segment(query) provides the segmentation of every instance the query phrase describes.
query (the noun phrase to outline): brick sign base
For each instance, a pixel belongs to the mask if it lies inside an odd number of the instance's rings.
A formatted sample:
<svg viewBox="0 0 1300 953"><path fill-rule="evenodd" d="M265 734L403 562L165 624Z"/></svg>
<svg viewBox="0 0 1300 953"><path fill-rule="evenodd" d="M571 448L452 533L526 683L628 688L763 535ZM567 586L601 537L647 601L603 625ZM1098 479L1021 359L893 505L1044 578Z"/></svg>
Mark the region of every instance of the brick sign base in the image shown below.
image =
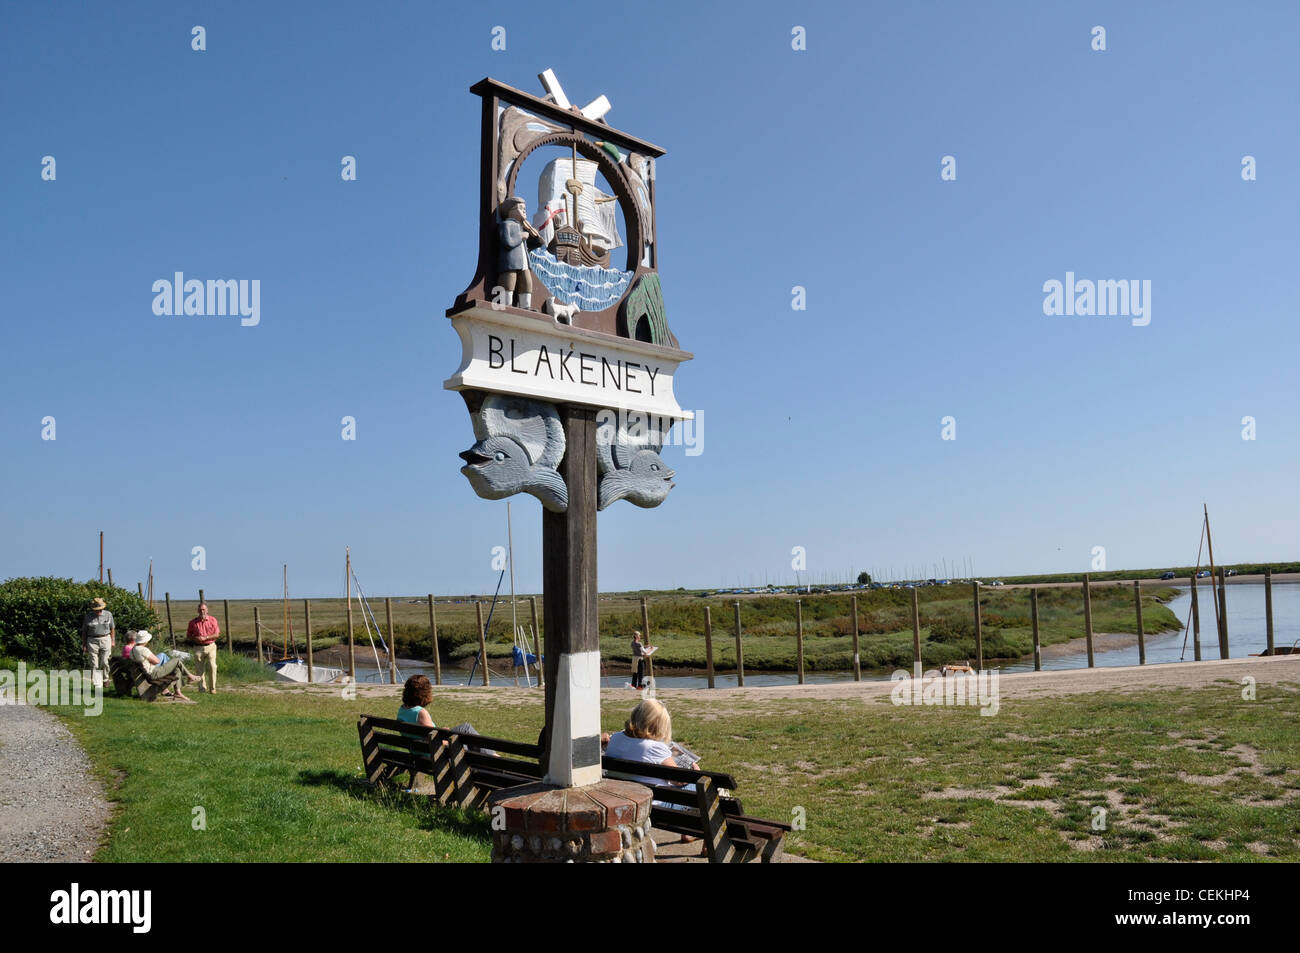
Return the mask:
<svg viewBox="0 0 1300 953"><path fill-rule="evenodd" d="M490 798L488 810L493 822L492 863L654 863L655 846L650 834L651 789L628 781L605 780L585 787L560 788L539 783L499 791Z"/></svg>

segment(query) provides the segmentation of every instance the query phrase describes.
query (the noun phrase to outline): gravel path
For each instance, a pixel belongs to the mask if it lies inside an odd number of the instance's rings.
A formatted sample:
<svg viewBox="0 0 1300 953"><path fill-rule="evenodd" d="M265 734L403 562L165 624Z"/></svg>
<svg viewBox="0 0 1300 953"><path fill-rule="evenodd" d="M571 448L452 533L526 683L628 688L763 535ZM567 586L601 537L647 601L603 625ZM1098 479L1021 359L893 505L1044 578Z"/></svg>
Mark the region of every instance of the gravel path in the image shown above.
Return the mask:
<svg viewBox="0 0 1300 953"><path fill-rule="evenodd" d="M94 778L88 756L63 724L52 714L30 705L0 705L0 862L65 862L90 861L109 819L110 809L100 785Z"/></svg>

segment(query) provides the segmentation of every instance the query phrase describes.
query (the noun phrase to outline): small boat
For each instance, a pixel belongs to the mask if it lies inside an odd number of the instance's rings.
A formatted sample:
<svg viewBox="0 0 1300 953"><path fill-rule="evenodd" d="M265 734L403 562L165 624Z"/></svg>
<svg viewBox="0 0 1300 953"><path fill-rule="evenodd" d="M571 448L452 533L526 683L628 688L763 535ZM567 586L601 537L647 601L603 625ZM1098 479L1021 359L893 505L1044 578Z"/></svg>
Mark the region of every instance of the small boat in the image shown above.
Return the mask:
<svg viewBox="0 0 1300 953"><path fill-rule="evenodd" d="M1249 653L1253 657L1262 657L1288 655L1300 655L1300 640L1296 640L1291 646L1275 646L1271 649L1266 649L1259 653Z"/></svg>
<svg viewBox="0 0 1300 953"><path fill-rule="evenodd" d="M282 682L308 683L308 667L306 662L300 658L289 658L275 661L269 665L275 672L275 679ZM327 683L336 681L344 676L344 669L313 665L310 678L311 683Z"/></svg>

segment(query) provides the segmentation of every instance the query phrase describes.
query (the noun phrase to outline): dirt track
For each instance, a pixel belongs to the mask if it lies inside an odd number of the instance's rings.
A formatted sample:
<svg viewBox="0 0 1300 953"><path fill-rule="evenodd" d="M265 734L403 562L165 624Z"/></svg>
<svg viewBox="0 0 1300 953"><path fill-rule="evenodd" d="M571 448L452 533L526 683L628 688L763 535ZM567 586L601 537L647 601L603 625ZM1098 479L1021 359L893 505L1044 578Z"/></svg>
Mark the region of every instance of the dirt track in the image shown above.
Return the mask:
<svg viewBox="0 0 1300 953"><path fill-rule="evenodd" d="M999 689L1002 699L1049 697L1108 691L1137 691L1155 688L1201 688L1224 680L1238 685L1243 677L1251 675L1259 686L1291 682L1300 687L1300 655L1248 658L1149 665L999 674ZM826 684L717 689L712 691L690 690L661 690L658 697L679 700L698 699L703 695L710 699L816 699L887 698L896 683L886 681L840 682ZM621 691L625 696L634 697L631 691Z"/></svg>
<svg viewBox="0 0 1300 953"><path fill-rule="evenodd" d="M1238 685L1244 676L1254 677L1259 687L1290 682L1300 688L1300 655L1263 658L1252 657L1224 660L999 674L999 691L1002 699L1054 697L1105 691L1138 691L1156 688L1201 688L1226 681ZM660 689L656 697L684 704L792 699L824 699L831 700L888 698L896 682L876 681L713 689ZM481 701L486 704L522 704L542 698L537 688L443 686L434 689L436 693L455 693L458 700ZM340 686L273 683L242 687L240 691L281 691L337 694ZM358 698L397 697L402 689L398 685L356 685ZM602 698L610 702L634 704L639 695L632 689L602 689Z"/></svg>

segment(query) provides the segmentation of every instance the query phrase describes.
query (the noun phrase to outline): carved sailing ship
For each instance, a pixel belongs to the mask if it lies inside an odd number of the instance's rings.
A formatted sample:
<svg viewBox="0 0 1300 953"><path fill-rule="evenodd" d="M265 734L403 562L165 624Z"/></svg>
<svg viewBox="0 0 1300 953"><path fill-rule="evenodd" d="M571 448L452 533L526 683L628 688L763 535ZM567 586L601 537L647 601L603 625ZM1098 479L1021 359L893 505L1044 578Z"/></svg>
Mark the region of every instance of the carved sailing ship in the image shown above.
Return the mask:
<svg viewBox="0 0 1300 953"><path fill-rule="evenodd" d="M534 225L546 241L546 249L558 260L574 266L610 267L610 252L623 244L619 236L616 214L617 201L615 196L605 194L595 184L596 162L578 158L575 147L572 159L554 159L544 169L538 184L538 211Z"/></svg>

